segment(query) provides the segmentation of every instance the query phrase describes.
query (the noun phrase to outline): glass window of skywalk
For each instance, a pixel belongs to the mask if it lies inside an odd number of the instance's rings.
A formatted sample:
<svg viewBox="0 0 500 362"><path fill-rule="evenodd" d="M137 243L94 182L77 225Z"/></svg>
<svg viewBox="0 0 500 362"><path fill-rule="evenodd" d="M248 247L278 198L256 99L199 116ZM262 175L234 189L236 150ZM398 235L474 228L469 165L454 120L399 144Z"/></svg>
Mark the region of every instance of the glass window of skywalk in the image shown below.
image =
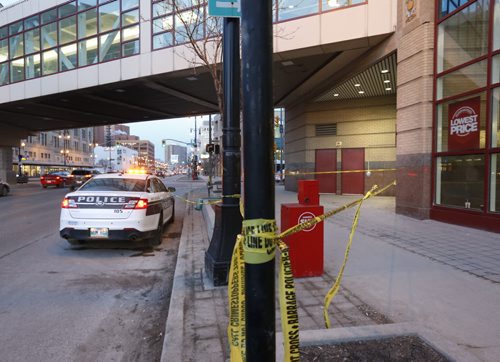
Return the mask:
<svg viewBox="0 0 500 362"><path fill-rule="evenodd" d="M218 31L220 35L221 29L214 28L207 10L207 1L199 0L152 0L152 24L153 50L156 50L188 43L190 41L215 36ZM367 0L273 0L273 22L278 22L287 21L308 16L316 15L320 13L342 9L348 7L367 3Z"/></svg>
<svg viewBox="0 0 500 362"><path fill-rule="evenodd" d="M0 24L0 86L66 71L98 63L134 55L140 52L139 28L140 18L139 0L78 0L65 3L9 24Z"/></svg>

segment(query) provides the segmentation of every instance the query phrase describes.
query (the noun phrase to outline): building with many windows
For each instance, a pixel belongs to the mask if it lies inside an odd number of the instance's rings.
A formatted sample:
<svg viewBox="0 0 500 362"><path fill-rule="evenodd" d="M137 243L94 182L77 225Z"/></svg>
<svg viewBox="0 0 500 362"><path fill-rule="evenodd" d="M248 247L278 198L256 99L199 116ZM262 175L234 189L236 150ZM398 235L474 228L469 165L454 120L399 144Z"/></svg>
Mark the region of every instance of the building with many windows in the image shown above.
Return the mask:
<svg viewBox="0 0 500 362"><path fill-rule="evenodd" d="M154 155L155 153L155 149L154 144L148 140L132 139L126 140L115 140L116 146L121 145L131 149L137 151L137 156L138 166L150 170L154 170L155 164L155 159Z"/></svg>
<svg viewBox="0 0 500 362"><path fill-rule="evenodd" d="M91 167L93 164L93 151L94 145L92 128L81 128L61 131L57 131L41 132L26 139L22 139L18 147L13 148L12 168L17 173L26 173L30 176L38 176L50 171L63 170L69 170L80 167Z"/></svg>

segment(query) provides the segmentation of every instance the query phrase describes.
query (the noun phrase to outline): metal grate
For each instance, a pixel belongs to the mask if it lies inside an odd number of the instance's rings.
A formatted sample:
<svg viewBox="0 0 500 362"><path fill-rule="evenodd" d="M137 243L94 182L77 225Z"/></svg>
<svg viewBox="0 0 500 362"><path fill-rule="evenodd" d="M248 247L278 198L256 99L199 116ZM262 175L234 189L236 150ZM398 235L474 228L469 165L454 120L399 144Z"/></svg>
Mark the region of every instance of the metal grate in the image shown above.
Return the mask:
<svg viewBox="0 0 500 362"><path fill-rule="evenodd" d="M315 130L316 136L333 136L337 135L337 126L336 122L331 124L327 124L315 125Z"/></svg>

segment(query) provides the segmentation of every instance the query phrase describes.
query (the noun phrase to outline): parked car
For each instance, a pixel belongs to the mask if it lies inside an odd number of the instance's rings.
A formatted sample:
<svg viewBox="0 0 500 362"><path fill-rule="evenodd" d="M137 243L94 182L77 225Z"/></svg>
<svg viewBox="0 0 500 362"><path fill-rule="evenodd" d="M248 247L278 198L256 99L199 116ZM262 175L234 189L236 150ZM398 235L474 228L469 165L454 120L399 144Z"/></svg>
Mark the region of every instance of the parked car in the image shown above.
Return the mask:
<svg viewBox="0 0 500 362"><path fill-rule="evenodd" d="M69 172L63 171L53 171L48 173L41 176L40 179L41 184L43 188L47 188L49 186L54 186L58 188L63 187L65 187L68 182L69 176Z"/></svg>
<svg viewBox="0 0 500 362"><path fill-rule="evenodd" d="M27 173L23 174L17 175L17 183L28 183L29 179L28 174Z"/></svg>
<svg viewBox="0 0 500 362"><path fill-rule="evenodd" d="M67 182L69 186L71 191L73 191L77 188L81 186L90 179L94 176L100 174L100 172L96 170L92 169L76 169L71 172Z"/></svg>
<svg viewBox="0 0 500 362"><path fill-rule="evenodd" d="M8 183L1 180L0 181L0 196L7 196L7 195L10 191L10 185Z"/></svg>
<svg viewBox="0 0 500 362"><path fill-rule="evenodd" d="M60 236L65 239L71 244L76 245L86 241L117 240L144 241L148 247L161 244L163 231L166 224L173 221L175 216L175 202L172 192L176 192L174 187L166 187L158 177L145 174L128 174L116 173L96 175L89 180L76 191L66 195L61 205L60 226Z"/></svg>

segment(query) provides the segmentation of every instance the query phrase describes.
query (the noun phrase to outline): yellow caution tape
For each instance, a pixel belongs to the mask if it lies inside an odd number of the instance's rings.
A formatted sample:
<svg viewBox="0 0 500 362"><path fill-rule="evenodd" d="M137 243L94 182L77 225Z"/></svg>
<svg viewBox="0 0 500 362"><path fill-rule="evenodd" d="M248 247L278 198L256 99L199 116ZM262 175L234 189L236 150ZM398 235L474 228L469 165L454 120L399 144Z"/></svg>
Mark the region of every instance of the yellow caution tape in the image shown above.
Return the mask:
<svg viewBox="0 0 500 362"><path fill-rule="evenodd" d="M370 190L359 202L354 216L348 241L344 255L344 259L341 267L337 276L334 284L328 292L325 297L324 302L323 315L325 323L326 328L330 328L330 319L328 313L328 309L333 298L337 293L339 289L343 274L348 258L354 234L356 230L358 223L361 205L362 205L363 201L372 196Z"/></svg>
<svg viewBox="0 0 500 362"><path fill-rule="evenodd" d="M243 230L244 241L243 243L244 257L245 262L251 264L262 264L274 259L276 246L275 235L276 237L277 228L275 220L257 219L251 220L244 220L242 224Z"/></svg>
<svg viewBox="0 0 500 362"><path fill-rule="evenodd" d="M219 199L213 200L209 200L201 198L200 199L196 201L190 200L176 194L171 194L175 197L187 203L192 204L217 204L222 202L222 197L229 198L241 198L241 194L224 195Z"/></svg>
<svg viewBox="0 0 500 362"><path fill-rule="evenodd" d="M286 170L285 175L289 176L306 175L323 175L332 174L353 173L378 172L395 171L398 169L394 168L386 168L384 169L372 169L346 170L324 171L308 171L304 172L300 171L287 171Z"/></svg>
<svg viewBox="0 0 500 362"><path fill-rule="evenodd" d="M354 218L342 266L334 284L325 298L324 317L325 323L329 329L328 307L339 289L344 269L347 262L351 244L359 220L360 208L364 200L377 195L396 185L395 181L376 192L377 184L363 197L348 204L290 228L276 236L277 229L275 220L262 219L248 220L243 220L243 235L238 235L233 252L229 273L228 294L230 310L229 314L228 337L230 344L230 355L231 361L244 362L246 357L245 322L245 263L256 264L268 262L274 258L276 245L281 251L279 282L281 320L284 342L284 361L299 361L300 357L299 348L299 326L295 287L288 247L282 240L285 237L302 230L310 228L320 222L353 206L358 205Z"/></svg>
<svg viewBox="0 0 500 362"><path fill-rule="evenodd" d="M229 274L228 296L229 300L229 323L227 332L230 345L230 361L243 362L246 360L245 321L245 266L243 260L243 242L244 238L242 235L238 235L233 251Z"/></svg>
<svg viewBox="0 0 500 362"><path fill-rule="evenodd" d="M280 239L278 245L281 253L280 262L279 285L281 321L283 338L284 340L284 361L300 361L299 340L299 320L294 280L289 252L288 245L281 240Z"/></svg>

